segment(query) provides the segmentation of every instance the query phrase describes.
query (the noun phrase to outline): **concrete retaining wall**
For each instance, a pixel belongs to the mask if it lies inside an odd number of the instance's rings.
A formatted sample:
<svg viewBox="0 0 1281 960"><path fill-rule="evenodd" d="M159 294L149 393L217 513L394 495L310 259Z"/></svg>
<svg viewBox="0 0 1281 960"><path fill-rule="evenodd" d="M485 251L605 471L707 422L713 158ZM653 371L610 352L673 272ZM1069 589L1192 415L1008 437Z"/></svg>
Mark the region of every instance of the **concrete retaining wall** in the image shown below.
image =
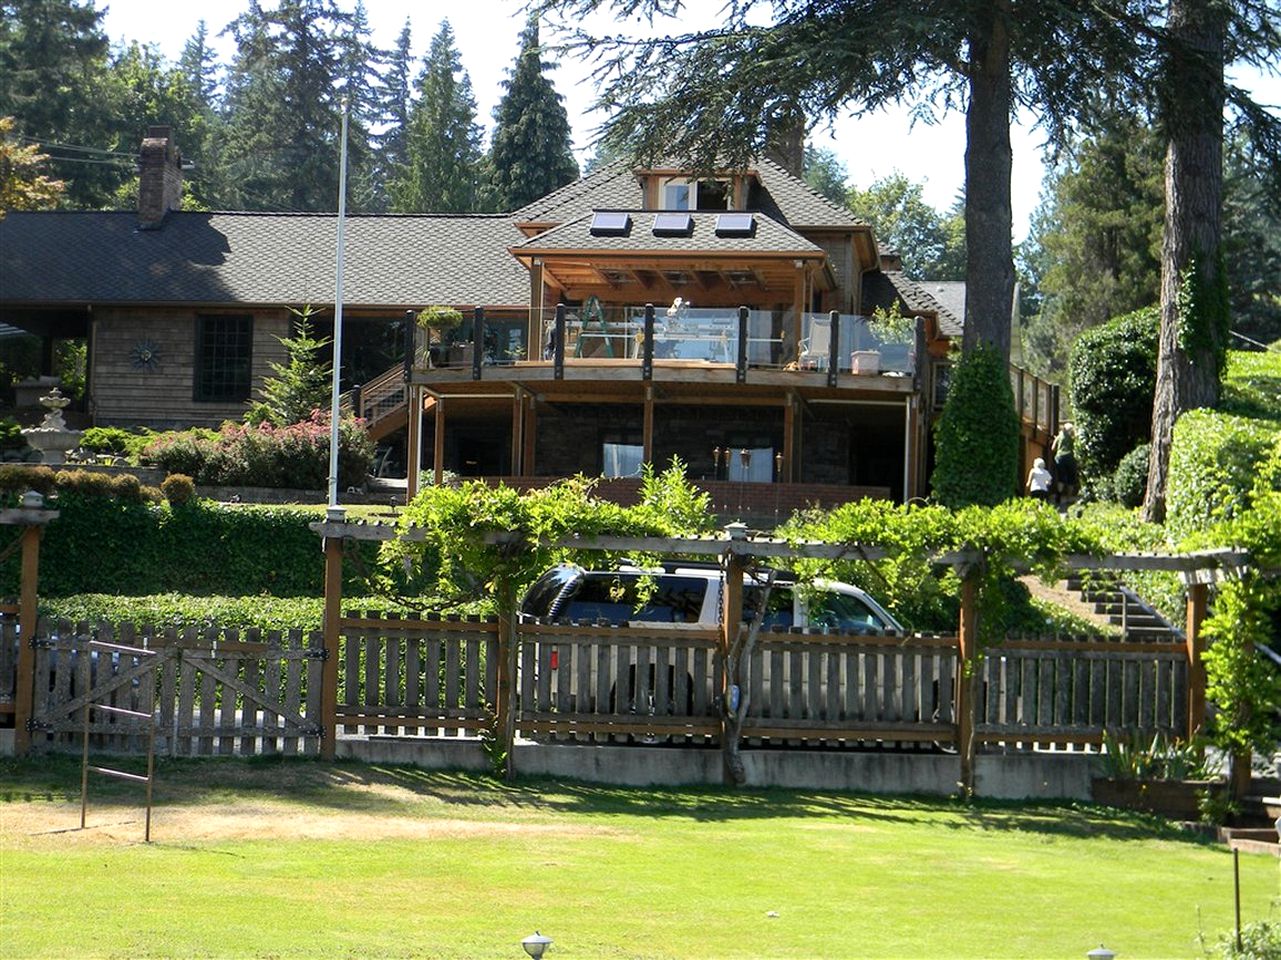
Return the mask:
<svg viewBox="0 0 1281 960"><path fill-rule="evenodd" d="M743 757L749 783L752 787L895 794L952 795L957 792L961 766L956 755L899 752L744 750ZM658 786L717 785L723 783L720 749L530 743L518 742L513 751L513 765L517 775L554 777L623 786ZM1082 754L1044 753L977 756L975 770L975 795L995 799L1090 799L1091 758ZM489 770L489 765L478 741L381 737L342 737L337 743L337 756L371 762L410 763L428 769Z"/></svg>

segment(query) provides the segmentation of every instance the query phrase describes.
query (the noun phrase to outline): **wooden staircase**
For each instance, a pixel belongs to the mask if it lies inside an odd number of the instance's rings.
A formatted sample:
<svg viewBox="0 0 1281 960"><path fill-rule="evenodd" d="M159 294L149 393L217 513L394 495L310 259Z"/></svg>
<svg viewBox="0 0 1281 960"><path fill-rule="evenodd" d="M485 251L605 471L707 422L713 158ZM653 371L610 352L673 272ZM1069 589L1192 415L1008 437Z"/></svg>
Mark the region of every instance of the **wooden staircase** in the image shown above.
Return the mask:
<svg viewBox="0 0 1281 960"><path fill-rule="evenodd" d="M341 401L343 411L352 413L365 421L368 434L373 441L377 442L393 432L406 426L408 421L407 391L403 365L397 364L360 387L345 393Z"/></svg>

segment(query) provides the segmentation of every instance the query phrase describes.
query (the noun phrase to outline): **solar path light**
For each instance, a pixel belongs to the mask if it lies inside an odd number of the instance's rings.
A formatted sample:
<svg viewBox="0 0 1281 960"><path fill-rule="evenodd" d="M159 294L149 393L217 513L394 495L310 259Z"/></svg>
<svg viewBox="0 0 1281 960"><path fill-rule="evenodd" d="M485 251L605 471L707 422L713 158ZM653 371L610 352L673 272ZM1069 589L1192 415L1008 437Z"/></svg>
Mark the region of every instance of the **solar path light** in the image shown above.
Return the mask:
<svg viewBox="0 0 1281 960"><path fill-rule="evenodd" d="M544 953L553 942L552 938L547 937L536 931L535 934L528 936L521 941L521 944L527 954L534 960L539 960L543 957Z"/></svg>

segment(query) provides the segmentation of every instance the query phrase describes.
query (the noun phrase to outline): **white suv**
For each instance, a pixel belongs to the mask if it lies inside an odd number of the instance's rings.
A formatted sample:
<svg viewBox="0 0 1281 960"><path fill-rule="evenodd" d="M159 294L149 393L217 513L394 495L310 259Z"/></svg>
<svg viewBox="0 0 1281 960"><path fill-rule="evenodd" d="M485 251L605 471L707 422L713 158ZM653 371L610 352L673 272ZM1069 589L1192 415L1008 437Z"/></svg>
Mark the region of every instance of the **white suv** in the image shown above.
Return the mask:
<svg viewBox="0 0 1281 960"><path fill-rule="evenodd" d="M656 570L624 565L613 571L589 571L571 564L557 566L544 573L527 591L521 605L521 618L564 623L568 622L713 627L720 621L723 571L715 564L673 563ZM891 614L860 588L844 583L819 579L798 591L795 576L778 571L771 589L764 628L800 628L863 633L906 632ZM744 623L752 622L764 593L764 580L747 575L744 580ZM653 592L641 603L637 585L643 576L655 580Z"/></svg>

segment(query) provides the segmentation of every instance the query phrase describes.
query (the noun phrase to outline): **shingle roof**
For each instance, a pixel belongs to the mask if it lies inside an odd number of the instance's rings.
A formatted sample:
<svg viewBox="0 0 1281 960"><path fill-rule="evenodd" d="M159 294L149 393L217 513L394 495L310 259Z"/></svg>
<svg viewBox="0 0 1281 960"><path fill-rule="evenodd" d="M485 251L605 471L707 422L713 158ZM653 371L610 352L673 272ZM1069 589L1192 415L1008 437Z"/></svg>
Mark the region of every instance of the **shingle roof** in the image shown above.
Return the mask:
<svg viewBox="0 0 1281 960"><path fill-rule="evenodd" d="M916 283L941 306L942 311L939 315L940 329L946 336L957 337L962 336L966 297L966 281L943 281L923 280Z"/></svg>
<svg viewBox="0 0 1281 960"><path fill-rule="evenodd" d="M643 204L643 195L632 164L619 160L603 166L592 173L516 211L512 216L517 222L563 223L594 210L638 208ZM758 186L753 190L748 206L792 228L827 228L846 229L866 224L850 212L819 194L771 160L760 158L754 165L758 178Z"/></svg>
<svg viewBox="0 0 1281 960"><path fill-rule="evenodd" d="M628 210L631 226L624 236L596 236L591 233L593 215L589 213L514 246L515 253L554 250L630 251L662 255L669 252L708 251L719 253L739 253L822 254L820 247L762 213L754 213L755 231L753 236L718 236L716 232L716 212L703 211L690 213L694 227L688 236L655 236L652 227L655 215L653 211Z"/></svg>
<svg viewBox="0 0 1281 960"><path fill-rule="evenodd" d="M871 271L864 275L862 305L866 314L878 307L888 309L896 302L913 313L933 313L938 319L940 332L947 337L961 337L963 330L963 320L933 296L927 289L932 283L913 281L900 271Z"/></svg>
<svg viewBox="0 0 1281 960"><path fill-rule="evenodd" d="M591 173L529 204L511 215L516 222L542 223L562 223L595 209L626 209L640 206L643 201L642 191L629 162L618 160L604 165Z"/></svg>
<svg viewBox="0 0 1281 960"><path fill-rule="evenodd" d="M13 212L0 221L0 302L144 303L159 302L281 304L333 302L336 218L333 214L233 213L170 213L159 230L141 231L133 212ZM420 216L351 216L346 221L344 301L354 306L390 306L440 304L516 305L528 302L528 273L507 249L524 237L507 215L424 215Z"/></svg>
<svg viewBox="0 0 1281 960"><path fill-rule="evenodd" d="M815 191L807 184L769 159L761 158L755 163L762 192L759 205L762 211L795 229L810 228L833 228L846 229L856 226L865 226L866 222L855 216L847 209L834 203Z"/></svg>

